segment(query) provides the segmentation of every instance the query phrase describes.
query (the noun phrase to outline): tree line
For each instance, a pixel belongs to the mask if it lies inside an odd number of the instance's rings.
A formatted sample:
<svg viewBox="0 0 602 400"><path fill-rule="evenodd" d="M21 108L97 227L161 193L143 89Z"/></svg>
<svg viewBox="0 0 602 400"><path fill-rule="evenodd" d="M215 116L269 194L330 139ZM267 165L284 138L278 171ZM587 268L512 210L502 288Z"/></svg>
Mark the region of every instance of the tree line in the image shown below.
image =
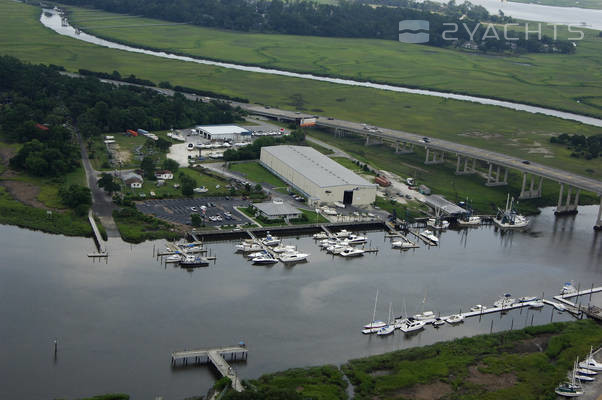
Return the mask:
<svg viewBox="0 0 602 400"><path fill-rule="evenodd" d="M602 153L602 134L598 134L587 137L583 135L576 134L570 135L565 133L555 137L550 137L550 143L562 144L572 150L571 156L578 158L593 159L599 157Z"/></svg>
<svg viewBox="0 0 602 400"><path fill-rule="evenodd" d="M201 1L189 0L65 0L64 3L102 9L110 12L123 13L211 27L248 32L280 33L298 35L399 40L399 20L428 20L430 24L430 39L427 45L440 47L459 46L471 41L471 34L466 30L459 30L455 35L458 40L450 41L443 39L443 32L450 28L444 23L466 24L475 34L472 38L480 51L543 52L574 52L574 46L566 40L553 40L548 37L537 39L505 40L503 36L497 40L486 39L487 27L478 24L484 21L500 23L508 22L512 19L503 15L490 15L485 8L467 2L457 6L453 0L448 4L439 4L432 2L416 2L408 0L383 0L341 1L337 4L322 4L313 0L205 0ZM512 31L510 37L521 37L518 33Z"/></svg>
<svg viewBox="0 0 602 400"><path fill-rule="evenodd" d="M300 144L305 142L305 132L302 130L295 130L289 135L278 137L262 137L239 149L229 149L225 151L223 155L224 161L237 161L259 159L260 157L261 148L265 146L271 146L285 144Z"/></svg>

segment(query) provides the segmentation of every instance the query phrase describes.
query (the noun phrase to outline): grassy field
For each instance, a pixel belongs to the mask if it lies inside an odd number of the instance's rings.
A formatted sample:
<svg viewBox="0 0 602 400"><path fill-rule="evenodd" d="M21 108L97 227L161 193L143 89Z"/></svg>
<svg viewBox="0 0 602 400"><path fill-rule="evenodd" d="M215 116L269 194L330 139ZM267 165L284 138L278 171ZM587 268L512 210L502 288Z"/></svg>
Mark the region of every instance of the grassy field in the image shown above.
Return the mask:
<svg viewBox="0 0 602 400"><path fill-rule="evenodd" d="M394 149L385 145L365 146L363 138L351 136L342 138L317 130L311 130L310 136L336 146L363 162L367 162L376 168L392 172L403 178L414 177L418 185L425 184L435 193L444 195L448 200L455 202L462 201L468 198L473 208L483 213L489 213L496 212L497 208L505 204L507 192L518 198L523 175L510 171L508 181L510 185L499 187L488 187L484 185L485 178L475 175L468 175L456 176L454 172L456 167L455 160L449 160L444 164L434 165L424 165L425 154L423 149L416 147L416 152L412 154L395 154ZM557 184L544 180L543 189L543 197L539 199L521 201L519 207L524 213L536 213L539 206L556 204L559 188ZM580 198L582 204L593 204L599 200L596 196L582 194ZM480 170L484 171L486 167L482 165Z"/></svg>
<svg viewBox="0 0 602 400"><path fill-rule="evenodd" d="M257 183L263 183L271 185L276 188L285 188L289 186L283 181L264 167L257 161L249 161L251 162L231 163L229 167L231 170L242 174L251 181Z"/></svg>
<svg viewBox="0 0 602 400"><path fill-rule="evenodd" d="M356 164L350 159L343 157L333 157L332 159L347 168L360 175L369 175L373 176L377 175L374 172L370 171L366 171Z"/></svg>
<svg viewBox="0 0 602 400"><path fill-rule="evenodd" d="M121 15L97 11L92 14L88 9L67 8L72 11L73 22L93 34L131 44L201 57L326 75L343 76L361 80L367 80L501 98L602 116L602 108L575 101L580 97L593 96L599 99L602 86L602 73L599 66L602 62L602 44L597 31L587 30L584 40L578 41L576 55L530 54L516 56L499 56L495 54L477 54L465 51L402 43L387 40L310 37L290 35L252 34L187 25L169 26L150 26L161 21L137 17L125 18ZM562 26L558 31L559 38L577 37ZM552 29L544 25L541 32L552 36ZM585 0L600 4L600 0ZM570 0L546 0L551 1L574 1ZM93 18L107 18L98 21Z"/></svg>
<svg viewBox="0 0 602 400"><path fill-rule="evenodd" d="M287 109L301 109L350 120L410 131L511 154L529 153L517 145L517 141L546 144L551 135L578 133L588 135L599 132L599 129L559 119L487 106L421 96L387 92L364 88L344 87L338 85L235 71L107 49L56 35L38 23L39 8L5 0L0 0L0 52L32 62L64 65L69 71L81 68L109 72L119 70L122 75L135 74L139 77L156 81L168 80L176 84L246 97L253 101ZM548 158L536 153L530 155L532 160L582 174L584 161L570 158L566 149L552 147ZM587 169L602 170L602 163L594 160ZM586 65L580 72L588 70ZM422 47L420 51L431 50ZM536 99L537 93L530 93ZM438 79L444 75L437 73Z"/></svg>
<svg viewBox="0 0 602 400"><path fill-rule="evenodd" d="M113 212L113 217L118 228L122 239L127 242L134 243L140 243L149 240L163 239L174 240L181 237L183 235L170 224L157 218L141 213L134 208L127 207Z"/></svg>
<svg viewBox="0 0 602 400"><path fill-rule="evenodd" d="M554 399L554 387L567 378L567 373L578 355L581 359L589 352L590 346L599 347L602 343L602 329L593 321L584 320L570 323L560 323L527 328L522 330L458 339L429 346L419 347L348 362L342 368L354 385L356 399L442 398L474 400L479 399L493 400L510 399ZM420 393L431 393L431 397L415 397Z"/></svg>
<svg viewBox="0 0 602 400"><path fill-rule="evenodd" d="M534 4L551 6L566 7L575 7L593 9L602 9L602 1L598 0L512 0L513 2Z"/></svg>

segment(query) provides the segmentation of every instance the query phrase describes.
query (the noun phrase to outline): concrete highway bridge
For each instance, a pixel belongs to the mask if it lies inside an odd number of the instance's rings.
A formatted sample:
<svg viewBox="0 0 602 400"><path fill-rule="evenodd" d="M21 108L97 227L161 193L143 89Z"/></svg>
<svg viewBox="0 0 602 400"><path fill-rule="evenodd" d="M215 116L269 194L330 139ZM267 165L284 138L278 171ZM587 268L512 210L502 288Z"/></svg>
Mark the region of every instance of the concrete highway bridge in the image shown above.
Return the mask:
<svg viewBox="0 0 602 400"><path fill-rule="evenodd" d="M591 192L601 197L600 206L594 226L595 230L602 230L602 182L600 181L537 163L526 162L522 159L499 153L435 138L425 138L421 135L398 130L369 126L364 124L331 118L317 117L316 126L329 129L342 136L349 133L365 137L367 145L371 143L391 143L399 153L412 152L415 146L422 146L426 151L425 165L443 163L446 157L456 157L456 175L476 173L477 160L489 164L486 185L491 186L507 185L509 169L521 172L523 176L520 199L532 199L541 197L543 178L556 182L561 186L555 214L577 213L580 190ZM316 116L297 112L277 109L254 104L232 103L253 114L282 121L298 121Z"/></svg>

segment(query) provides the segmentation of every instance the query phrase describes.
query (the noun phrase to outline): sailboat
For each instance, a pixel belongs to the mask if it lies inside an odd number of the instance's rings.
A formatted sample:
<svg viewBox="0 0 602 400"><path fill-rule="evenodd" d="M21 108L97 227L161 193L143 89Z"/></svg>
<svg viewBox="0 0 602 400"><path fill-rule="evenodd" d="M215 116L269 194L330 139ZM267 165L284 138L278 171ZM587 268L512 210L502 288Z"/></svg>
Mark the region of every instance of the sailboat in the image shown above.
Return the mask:
<svg viewBox="0 0 602 400"><path fill-rule="evenodd" d="M584 392L580 384L576 384L576 370L577 362L575 362L574 367L572 373L571 382L565 382L561 384L555 389L555 393L561 396L566 397L576 397L580 396L584 394Z"/></svg>
<svg viewBox="0 0 602 400"><path fill-rule="evenodd" d="M422 302L422 312L419 314L414 315L413 318L415 320L426 320L433 319L435 318L435 314L431 311L424 311L424 309L427 299L427 291L425 288L425 295Z"/></svg>
<svg viewBox="0 0 602 400"><path fill-rule="evenodd" d="M381 328L377 331L377 335L382 336L390 335L390 334L394 333L395 327L395 326L391 318L392 318L392 303L390 303L389 308L388 324Z"/></svg>
<svg viewBox="0 0 602 400"><path fill-rule="evenodd" d="M597 362L593 357L593 347L590 347L590 353L586 359L583 362L579 363L579 367L588 369L596 371L602 371L602 363Z"/></svg>
<svg viewBox="0 0 602 400"><path fill-rule="evenodd" d="M375 318L377 304L378 298L378 290L377 288L376 294L375 301L372 318L372 322L368 324L363 327L362 333L367 334L375 333L376 332L381 328L387 325L382 321L376 321Z"/></svg>

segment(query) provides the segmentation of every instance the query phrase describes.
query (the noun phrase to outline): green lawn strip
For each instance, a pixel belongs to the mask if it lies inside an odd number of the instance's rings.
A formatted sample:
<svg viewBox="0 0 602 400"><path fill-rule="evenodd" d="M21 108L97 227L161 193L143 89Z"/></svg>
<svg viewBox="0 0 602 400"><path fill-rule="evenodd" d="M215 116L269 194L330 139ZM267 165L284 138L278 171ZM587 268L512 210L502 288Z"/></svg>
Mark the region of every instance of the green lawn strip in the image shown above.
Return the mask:
<svg viewBox="0 0 602 400"><path fill-rule="evenodd" d="M328 148L322 146L313 142L307 142L307 145L314 148L315 149L321 153L325 155L329 155L334 153L334 151Z"/></svg>
<svg viewBox="0 0 602 400"><path fill-rule="evenodd" d="M124 43L194 56L282 69L404 85L473 94L488 97L495 97L598 115L602 115L602 110L576 101L579 96L599 96L602 76L599 66L602 62L602 45L595 30L585 30L585 38L577 42L576 53L571 55L545 54L502 55L477 53L461 49L447 48L401 43L389 40L310 37L291 35L246 33L188 25L170 26L153 26L161 21L136 17L113 20L109 17L122 17L122 15L98 11L97 15L109 18L101 21L80 23L88 32ZM563 26L557 29L559 39L577 37ZM76 24L80 18L78 13L89 11L69 6ZM542 34L552 37L554 28L542 23ZM108 28L117 25L149 25L128 29ZM518 33L523 31L523 26L510 28ZM503 27L499 27L499 35L503 34ZM570 0L543 0L548 1L574 1ZM529 22L532 31L534 22Z"/></svg>
<svg viewBox="0 0 602 400"><path fill-rule="evenodd" d="M366 175L377 176L374 172L366 170L354 163L351 159L343 157L332 157L332 159L347 168L360 175Z"/></svg>
<svg viewBox="0 0 602 400"><path fill-rule="evenodd" d="M130 243L140 243L146 240L166 239L170 240L174 240L183 236L171 224L149 215L146 215L131 207L128 207L113 211L113 217L123 240Z"/></svg>
<svg viewBox="0 0 602 400"><path fill-rule="evenodd" d="M386 199L380 196L376 196L375 205L380 208L389 212L390 214L395 215L399 218L410 221L416 218L429 216L426 212L429 208L416 201L409 201L405 204L400 203L392 199Z"/></svg>
<svg viewBox="0 0 602 400"><path fill-rule="evenodd" d="M16 200L8 193L4 187L0 187L0 223L12 225L57 234L63 234L69 236L90 236L93 232L86 215L81 217L76 215L71 211L59 212L52 212L49 215L46 210L28 206Z"/></svg>
<svg viewBox="0 0 602 400"><path fill-rule="evenodd" d="M265 168L257 161L251 161L249 162L230 163L229 168L233 171L243 174L249 180L256 183L265 183L273 186L277 188L284 188L288 186L285 182Z"/></svg>
<svg viewBox="0 0 602 400"><path fill-rule="evenodd" d="M39 24L39 9L7 0L0 0L0 47L3 53L35 63L51 63L64 66L72 72L82 68L110 73L118 69L122 75L134 74L139 77L157 82L168 80L172 83L247 98L252 101L286 109L295 109L335 116L344 119L409 131L510 154L528 157L534 161L582 174L585 169L595 170L591 177L602 178L602 161L596 160L586 164L584 160L570 158L570 152L558 146L545 146L551 135L578 133L588 135L599 133L601 129L560 119L495 107L437 98L338 85L292 78L249 73L125 52L104 48L57 35ZM540 154L530 154L527 148L516 144L521 140L542 143L554 157L550 158ZM545 98L553 102L563 97L549 94L539 95L535 89L520 91L533 98ZM599 88L588 94L585 87L570 96L599 96ZM573 70L567 67L562 70L594 77L599 71L591 74L580 67ZM476 61L490 57L470 55L470 59ZM562 96L569 94L571 90L561 87ZM541 73L542 68L533 68L535 75ZM444 72L432 75L442 80ZM448 66L431 60L432 65ZM420 51L431 51L422 45ZM410 70L396 65L397 69ZM476 85L482 84L475 80Z"/></svg>
<svg viewBox="0 0 602 400"><path fill-rule="evenodd" d="M291 224L295 225L304 224L326 223L331 222L323 216L324 215L319 214L314 211L304 209L300 209L304 217L299 220L291 220Z"/></svg>
<svg viewBox="0 0 602 400"><path fill-rule="evenodd" d="M456 164L454 159L448 161L444 164L432 165L424 165L425 154L423 149L415 146L416 154L395 154L394 149L386 145L365 146L362 138L349 135L343 138L338 138L331 134L316 130L312 130L310 135L330 144L335 145L363 162L367 162L376 168L389 171L398 175L403 179L414 176L418 185L423 184L429 187L434 194L442 194L450 201L455 202L468 200L474 209L482 213L489 214L494 213L498 207L503 207L508 193L518 199L522 182L522 175L513 171L509 171L508 186L490 187L485 186L485 180L482 176L474 175L455 175ZM542 198L538 199L520 201L518 208L527 213L537 213L537 207L556 204L559 191L559 184L544 179ZM593 204L600 200L594 194L582 192L580 198L580 204ZM479 170L486 171L486 166L482 165Z"/></svg>
<svg viewBox="0 0 602 400"><path fill-rule="evenodd" d="M590 346L599 347L602 343L602 329L591 319L567 323L559 323L528 328L520 330L465 338L350 361L342 367L354 386L356 399L391 399L419 384L425 385L440 382L450 385L450 398L475 399L505 399L509 398L526 399L553 398L554 387L566 378L567 373L577 356L583 357L589 352ZM516 383L505 388L491 388L484 384L470 383L470 366L477 366L480 372L493 375L510 374L516 378Z"/></svg>

